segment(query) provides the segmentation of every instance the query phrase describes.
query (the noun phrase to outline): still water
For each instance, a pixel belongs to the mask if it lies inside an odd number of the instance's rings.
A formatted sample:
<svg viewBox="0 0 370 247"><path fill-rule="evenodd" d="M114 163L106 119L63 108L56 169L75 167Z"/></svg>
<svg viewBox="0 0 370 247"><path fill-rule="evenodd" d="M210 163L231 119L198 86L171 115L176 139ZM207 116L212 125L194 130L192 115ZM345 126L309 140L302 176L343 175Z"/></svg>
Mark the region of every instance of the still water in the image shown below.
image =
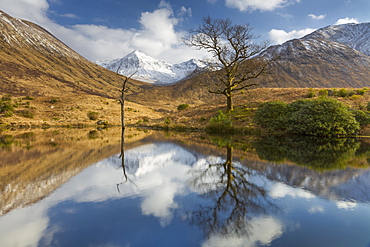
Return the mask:
<svg viewBox="0 0 370 247"><path fill-rule="evenodd" d="M370 247L370 142L366 139L344 139L330 140L290 137L209 137L204 134L163 134L150 131L133 130L127 134L124 155L120 157L120 133L115 130L49 130L41 132L0 133L0 170L1 186L0 247L23 246L236 246L283 246Z"/></svg>

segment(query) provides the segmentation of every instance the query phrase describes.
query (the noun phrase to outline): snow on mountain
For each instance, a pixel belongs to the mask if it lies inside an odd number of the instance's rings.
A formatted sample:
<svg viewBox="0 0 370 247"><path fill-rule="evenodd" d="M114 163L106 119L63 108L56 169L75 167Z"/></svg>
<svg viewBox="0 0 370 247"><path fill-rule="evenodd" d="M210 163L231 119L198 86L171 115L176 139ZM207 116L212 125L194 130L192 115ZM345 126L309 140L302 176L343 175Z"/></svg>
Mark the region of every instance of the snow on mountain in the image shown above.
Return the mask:
<svg viewBox="0 0 370 247"><path fill-rule="evenodd" d="M77 59L83 58L73 51L67 46L54 37L53 35L43 28L31 22L12 17L0 10L0 40L4 41L10 46L19 48L26 47L31 47L40 51L53 54L56 54L67 57L71 57Z"/></svg>
<svg viewBox="0 0 370 247"><path fill-rule="evenodd" d="M261 84L268 84L269 87L279 87L279 83L284 87L323 87L327 88L334 87L352 87L359 88L369 86L370 66L370 47L370 23L364 23L362 24L347 24L336 26L329 26L318 30L302 38L290 40L280 45L271 46L261 55L267 58L279 58L271 63L270 70L274 77L268 81L262 81Z"/></svg>
<svg viewBox="0 0 370 247"><path fill-rule="evenodd" d="M310 34L306 35L303 39L317 39L328 40L342 44L361 52L366 55L370 56L370 23L364 23L356 24L350 23L352 24L347 24L330 26L322 28Z"/></svg>
<svg viewBox="0 0 370 247"><path fill-rule="evenodd" d="M192 59L188 61L181 63L173 65L167 62L153 58L140 51L136 50L124 57L119 59L103 61L96 61L97 64L110 70L126 76L130 76L133 75L132 78L142 81L155 84L169 84L174 83L183 79L189 76L195 71L202 68L206 67L206 64L196 59Z"/></svg>

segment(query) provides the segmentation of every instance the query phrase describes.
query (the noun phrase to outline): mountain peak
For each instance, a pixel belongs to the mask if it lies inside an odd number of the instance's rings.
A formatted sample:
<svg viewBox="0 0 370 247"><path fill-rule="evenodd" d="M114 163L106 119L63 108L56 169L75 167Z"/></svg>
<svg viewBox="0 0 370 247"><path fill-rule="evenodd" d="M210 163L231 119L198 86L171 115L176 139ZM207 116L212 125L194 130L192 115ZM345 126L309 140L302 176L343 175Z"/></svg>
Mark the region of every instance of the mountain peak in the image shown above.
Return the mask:
<svg viewBox="0 0 370 247"><path fill-rule="evenodd" d="M97 64L123 75L129 76L135 73L135 75L131 78L143 81L148 83L159 84L169 84L174 83L183 79L191 75L195 70L207 66L199 60L194 59L181 63L173 65L169 63L162 60L157 59L147 55L143 52L139 50L135 50L122 58L109 61L96 61Z"/></svg>
<svg viewBox="0 0 370 247"><path fill-rule="evenodd" d="M348 23L350 24L334 25L325 27L317 30L310 34L306 35L303 39L321 39L328 40L342 44L361 52L370 57L370 23L357 23L359 24L352 23Z"/></svg>

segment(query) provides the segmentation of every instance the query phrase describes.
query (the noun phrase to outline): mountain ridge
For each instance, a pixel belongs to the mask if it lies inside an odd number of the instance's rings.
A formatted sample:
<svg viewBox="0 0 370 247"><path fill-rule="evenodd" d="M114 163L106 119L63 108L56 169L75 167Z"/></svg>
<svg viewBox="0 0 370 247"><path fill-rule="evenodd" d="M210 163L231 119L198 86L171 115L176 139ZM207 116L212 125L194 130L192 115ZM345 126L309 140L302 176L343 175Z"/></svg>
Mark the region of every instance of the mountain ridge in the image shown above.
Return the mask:
<svg viewBox="0 0 370 247"><path fill-rule="evenodd" d="M1 10L0 13L0 92L15 95L54 96L62 96L85 93L107 97L116 97L123 80L122 76L120 76L86 59L71 49L45 29L31 22L12 17Z"/></svg>
<svg viewBox="0 0 370 247"><path fill-rule="evenodd" d="M364 23L362 24L348 24L337 26L330 26L320 29L299 39L290 40L280 45L271 46L260 55L268 58L279 57L270 63L270 75L266 78L259 80L263 87L351 87L359 88L370 86L370 81L367 79L370 75L370 56L366 54L370 49L370 23ZM353 33L347 39L342 34ZM355 49L347 45L352 44ZM357 37L353 37L355 32Z"/></svg>
<svg viewBox="0 0 370 247"><path fill-rule="evenodd" d="M136 50L123 57L118 59L101 61L95 61L95 63L110 70L125 76L130 76L134 79L153 84L157 84L161 85L166 84L173 84L186 78L199 69L206 67L205 63L197 59L193 59L177 64L172 64L162 60L157 59L147 55L143 51Z"/></svg>

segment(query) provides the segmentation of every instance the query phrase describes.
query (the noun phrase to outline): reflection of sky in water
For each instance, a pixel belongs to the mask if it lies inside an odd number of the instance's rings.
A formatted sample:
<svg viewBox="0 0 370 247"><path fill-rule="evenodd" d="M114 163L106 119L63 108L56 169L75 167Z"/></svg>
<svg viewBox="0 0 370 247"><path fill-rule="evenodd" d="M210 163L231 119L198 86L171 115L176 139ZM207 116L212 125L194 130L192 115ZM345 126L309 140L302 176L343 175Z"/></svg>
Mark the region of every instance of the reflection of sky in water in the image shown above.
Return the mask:
<svg viewBox="0 0 370 247"><path fill-rule="evenodd" d="M366 246L370 241L370 209L367 204L345 199L337 200L324 199L303 188L296 188L281 182L274 182L254 172L247 180L258 185L263 185L267 192L267 197L280 208L279 212L268 215L249 215L248 223L242 227L248 227L248 235L229 234L225 235L220 232L213 232L205 238L197 225L189 223L193 211L198 210L200 203L210 204L210 200L198 197L219 187L216 183L220 182L216 171L204 177L202 182L215 185L197 189L193 187L189 188L188 184L192 171L205 169L211 164L224 162L221 158L212 156L205 157L170 143L157 143L138 147L125 152L125 160L129 181L125 182L120 159L115 156L101 161L83 171L42 201L24 208L12 211L0 219L0 246L183 246L341 246ZM359 188L369 187L369 181L357 179ZM356 189L356 182L352 180L346 183L352 190ZM340 184L337 190L346 191L345 184Z"/></svg>

